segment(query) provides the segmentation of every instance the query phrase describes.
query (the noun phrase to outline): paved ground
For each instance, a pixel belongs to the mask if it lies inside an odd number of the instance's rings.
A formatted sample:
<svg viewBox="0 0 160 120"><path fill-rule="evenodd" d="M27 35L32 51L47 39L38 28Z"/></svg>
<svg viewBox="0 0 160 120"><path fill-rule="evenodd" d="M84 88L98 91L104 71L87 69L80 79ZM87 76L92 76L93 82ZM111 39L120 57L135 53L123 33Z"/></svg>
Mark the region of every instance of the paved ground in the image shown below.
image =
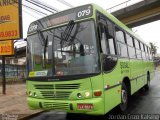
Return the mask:
<svg viewBox="0 0 160 120"><path fill-rule="evenodd" d="M1 114L2 116L7 115L15 115L15 119L17 116L18 115L20 117L29 115L38 112L36 111L30 110L27 105L26 98L27 97L26 92L26 85L24 84L13 84L11 85L7 85L6 87L7 91L5 92L8 94L4 95L2 93L2 88L0 85L0 116ZM0 117L0 120L1 120L1 116ZM9 118L8 120L10 120Z"/></svg>

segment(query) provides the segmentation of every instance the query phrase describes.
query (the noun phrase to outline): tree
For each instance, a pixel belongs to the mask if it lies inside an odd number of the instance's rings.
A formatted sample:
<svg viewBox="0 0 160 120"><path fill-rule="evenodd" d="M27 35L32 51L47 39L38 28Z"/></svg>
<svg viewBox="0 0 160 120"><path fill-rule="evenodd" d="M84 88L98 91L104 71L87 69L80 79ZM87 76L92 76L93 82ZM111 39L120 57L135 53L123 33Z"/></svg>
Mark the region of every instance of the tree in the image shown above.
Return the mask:
<svg viewBox="0 0 160 120"><path fill-rule="evenodd" d="M155 56L157 52L157 48L159 48L155 45L156 44L151 42L149 43L150 45L151 51L153 56L155 57Z"/></svg>

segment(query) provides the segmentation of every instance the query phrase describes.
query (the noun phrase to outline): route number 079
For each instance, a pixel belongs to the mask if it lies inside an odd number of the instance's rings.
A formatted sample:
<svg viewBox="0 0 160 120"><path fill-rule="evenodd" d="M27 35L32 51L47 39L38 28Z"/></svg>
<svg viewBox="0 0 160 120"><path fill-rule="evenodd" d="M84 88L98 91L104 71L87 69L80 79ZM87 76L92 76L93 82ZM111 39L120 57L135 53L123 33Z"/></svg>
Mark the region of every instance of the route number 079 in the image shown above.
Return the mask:
<svg viewBox="0 0 160 120"><path fill-rule="evenodd" d="M88 16L90 13L90 9L86 9L88 10L83 10L78 12L77 16L79 17Z"/></svg>

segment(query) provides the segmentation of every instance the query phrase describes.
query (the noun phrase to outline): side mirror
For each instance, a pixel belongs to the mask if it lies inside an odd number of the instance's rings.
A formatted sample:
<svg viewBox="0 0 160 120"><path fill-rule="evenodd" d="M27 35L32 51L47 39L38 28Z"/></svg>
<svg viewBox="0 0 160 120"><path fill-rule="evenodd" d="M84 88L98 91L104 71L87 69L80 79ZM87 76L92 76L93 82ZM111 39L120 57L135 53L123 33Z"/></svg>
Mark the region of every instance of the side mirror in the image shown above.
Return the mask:
<svg viewBox="0 0 160 120"><path fill-rule="evenodd" d="M101 56L102 60L102 70L105 71L110 71L116 66L118 58L115 56L108 55L102 54L102 58Z"/></svg>
<svg viewBox="0 0 160 120"><path fill-rule="evenodd" d="M24 41L27 41L27 38L25 38Z"/></svg>
<svg viewBox="0 0 160 120"><path fill-rule="evenodd" d="M81 44L79 50L80 48L80 54L81 56L85 56L84 47L85 46Z"/></svg>

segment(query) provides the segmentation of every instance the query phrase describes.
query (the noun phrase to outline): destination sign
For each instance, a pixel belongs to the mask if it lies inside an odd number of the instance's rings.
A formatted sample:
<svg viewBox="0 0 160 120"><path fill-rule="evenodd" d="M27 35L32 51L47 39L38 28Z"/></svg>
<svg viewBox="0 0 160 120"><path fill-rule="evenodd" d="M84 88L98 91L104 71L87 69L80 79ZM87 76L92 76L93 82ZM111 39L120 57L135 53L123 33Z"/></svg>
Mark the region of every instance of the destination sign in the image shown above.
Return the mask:
<svg viewBox="0 0 160 120"><path fill-rule="evenodd" d="M64 11L54 14L51 15L36 21L30 24L28 31L28 34L36 31L37 30L45 29L53 26L69 22L71 20L77 20L87 18L92 16L93 14L93 10L92 5L84 5L86 6L82 6L75 8Z"/></svg>

